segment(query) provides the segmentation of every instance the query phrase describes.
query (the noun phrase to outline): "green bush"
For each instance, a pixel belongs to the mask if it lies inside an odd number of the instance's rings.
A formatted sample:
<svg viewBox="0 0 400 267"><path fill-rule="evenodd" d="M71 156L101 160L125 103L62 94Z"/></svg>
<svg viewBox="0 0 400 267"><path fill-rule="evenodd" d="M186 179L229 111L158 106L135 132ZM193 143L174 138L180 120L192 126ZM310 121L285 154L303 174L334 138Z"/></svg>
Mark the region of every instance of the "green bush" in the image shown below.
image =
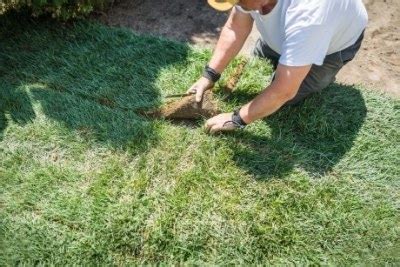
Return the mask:
<svg viewBox="0 0 400 267"><path fill-rule="evenodd" d="M81 16L87 15L95 9L99 10L103 9L115 0L4 0L0 2L0 15L10 9L15 9L28 8L31 12L33 16L39 16L45 14L50 14L52 17L57 18L64 20Z"/></svg>

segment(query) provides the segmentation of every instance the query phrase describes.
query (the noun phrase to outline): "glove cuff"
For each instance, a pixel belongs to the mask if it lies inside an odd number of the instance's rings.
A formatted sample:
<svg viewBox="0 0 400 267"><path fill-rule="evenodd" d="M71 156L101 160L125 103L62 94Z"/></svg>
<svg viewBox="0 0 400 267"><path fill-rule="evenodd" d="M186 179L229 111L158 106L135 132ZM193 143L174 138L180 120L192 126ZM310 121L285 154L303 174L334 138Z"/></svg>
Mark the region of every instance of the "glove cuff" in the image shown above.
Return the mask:
<svg viewBox="0 0 400 267"><path fill-rule="evenodd" d="M206 78L214 83L215 83L220 79L221 75L220 73L219 73L215 70L207 65L206 65L203 71L203 72L202 76Z"/></svg>
<svg viewBox="0 0 400 267"><path fill-rule="evenodd" d="M232 121L237 127L242 129L246 127L247 123L245 123L243 119L241 117L239 113L240 109L238 109L234 111L232 115Z"/></svg>

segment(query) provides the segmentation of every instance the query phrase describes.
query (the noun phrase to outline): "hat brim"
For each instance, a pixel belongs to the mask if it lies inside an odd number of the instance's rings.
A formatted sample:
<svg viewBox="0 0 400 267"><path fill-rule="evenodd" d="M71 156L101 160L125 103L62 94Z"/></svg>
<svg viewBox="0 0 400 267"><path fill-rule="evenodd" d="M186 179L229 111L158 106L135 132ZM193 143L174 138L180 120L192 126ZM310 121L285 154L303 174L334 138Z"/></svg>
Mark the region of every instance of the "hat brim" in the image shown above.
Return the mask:
<svg viewBox="0 0 400 267"><path fill-rule="evenodd" d="M234 4L228 1L222 2L218 2L215 0L208 0L208 4L213 8L219 11L227 11L233 7L234 5Z"/></svg>

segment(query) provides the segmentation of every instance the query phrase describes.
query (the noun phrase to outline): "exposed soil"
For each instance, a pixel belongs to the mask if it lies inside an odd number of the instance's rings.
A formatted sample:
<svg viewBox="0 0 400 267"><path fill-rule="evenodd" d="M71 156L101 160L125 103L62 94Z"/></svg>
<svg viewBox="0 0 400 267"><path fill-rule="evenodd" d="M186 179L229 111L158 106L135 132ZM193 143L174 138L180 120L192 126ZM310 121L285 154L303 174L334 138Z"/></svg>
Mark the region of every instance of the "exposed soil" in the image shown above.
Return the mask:
<svg viewBox="0 0 400 267"><path fill-rule="evenodd" d="M400 97L400 0L364 0L368 11L370 21L368 26L363 44L360 51L354 60L342 69L338 76L338 81L349 84L360 83L379 90L385 91L395 96Z"/></svg>
<svg viewBox="0 0 400 267"><path fill-rule="evenodd" d="M236 68L232 74L227 81L226 85L223 87L223 91L226 93L230 93L233 91L237 84L241 76L245 66L247 65L248 61L245 59L243 59Z"/></svg>
<svg viewBox="0 0 400 267"><path fill-rule="evenodd" d="M217 105L213 99L213 93L210 91L206 91L203 96L202 102L198 103L195 100L195 94L191 95L182 97L165 104L161 109L155 111L147 112L146 115L152 117L160 117L168 119L187 120L206 118L209 118L218 114L220 111L217 106Z"/></svg>
<svg viewBox="0 0 400 267"><path fill-rule="evenodd" d="M148 1L144 0L122 0L117 2L101 20L111 25L128 27L137 32L155 34L209 48L215 45L222 27L227 18L228 13L217 12L210 8L204 0L176 0L172 1L158 0ZM360 83L372 88L384 91L394 96L400 97L400 0L364 0L369 14L370 21L361 50L356 59L349 63L338 75L338 81L348 84ZM249 55L259 34L254 27L252 32L241 52Z"/></svg>

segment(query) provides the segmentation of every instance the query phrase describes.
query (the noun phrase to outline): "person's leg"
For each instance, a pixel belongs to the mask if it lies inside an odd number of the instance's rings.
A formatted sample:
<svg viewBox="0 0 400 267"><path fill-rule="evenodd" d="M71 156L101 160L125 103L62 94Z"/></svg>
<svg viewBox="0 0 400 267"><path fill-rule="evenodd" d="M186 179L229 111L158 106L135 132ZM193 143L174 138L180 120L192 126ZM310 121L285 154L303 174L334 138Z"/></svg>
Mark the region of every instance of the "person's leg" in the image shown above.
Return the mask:
<svg viewBox="0 0 400 267"><path fill-rule="evenodd" d="M355 44L343 50L327 56L326 57L322 66L313 65L309 73L301 85L297 94L292 100L288 101L285 105L293 105L298 103L311 94L322 90L332 83L335 79L336 75L342 67L353 59L360 48L365 33L363 32L358 39ZM273 66L275 71L279 62L280 55L273 50L265 43L259 38L253 51L253 55L270 60ZM271 81L273 80L274 75L273 73Z"/></svg>
<svg viewBox="0 0 400 267"><path fill-rule="evenodd" d="M280 56L280 55L271 49L267 44L263 42L261 38L259 38L256 43L255 47L252 54L254 56L270 60L274 70L276 70L276 68L278 64Z"/></svg>
<svg viewBox="0 0 400 267"><path fill-rule="evenodd" d="M322 66L313 65L309 73L301 85L297 94L292 100L288 101L285 105L294 105L298 103L311 94L315 92L319 92L335 81L336 75L342 67L353 59L360 48L363 38L364 34L363 32L355 44L343 50L327 56L326 57Z"/></svg>
<svg viewBox="0 0 400 267"><path fill-rule="evenodd" d="M325 88L333 82L334 82L336 75L343 66L343 63L341 59L340 52L338 52L331 55L327 55L322 66L313 65L310 71L302 83L295 97L289 101L284 104L287 105L293 105L297 104L308 96L313 93L318 92Z"/></svg>

